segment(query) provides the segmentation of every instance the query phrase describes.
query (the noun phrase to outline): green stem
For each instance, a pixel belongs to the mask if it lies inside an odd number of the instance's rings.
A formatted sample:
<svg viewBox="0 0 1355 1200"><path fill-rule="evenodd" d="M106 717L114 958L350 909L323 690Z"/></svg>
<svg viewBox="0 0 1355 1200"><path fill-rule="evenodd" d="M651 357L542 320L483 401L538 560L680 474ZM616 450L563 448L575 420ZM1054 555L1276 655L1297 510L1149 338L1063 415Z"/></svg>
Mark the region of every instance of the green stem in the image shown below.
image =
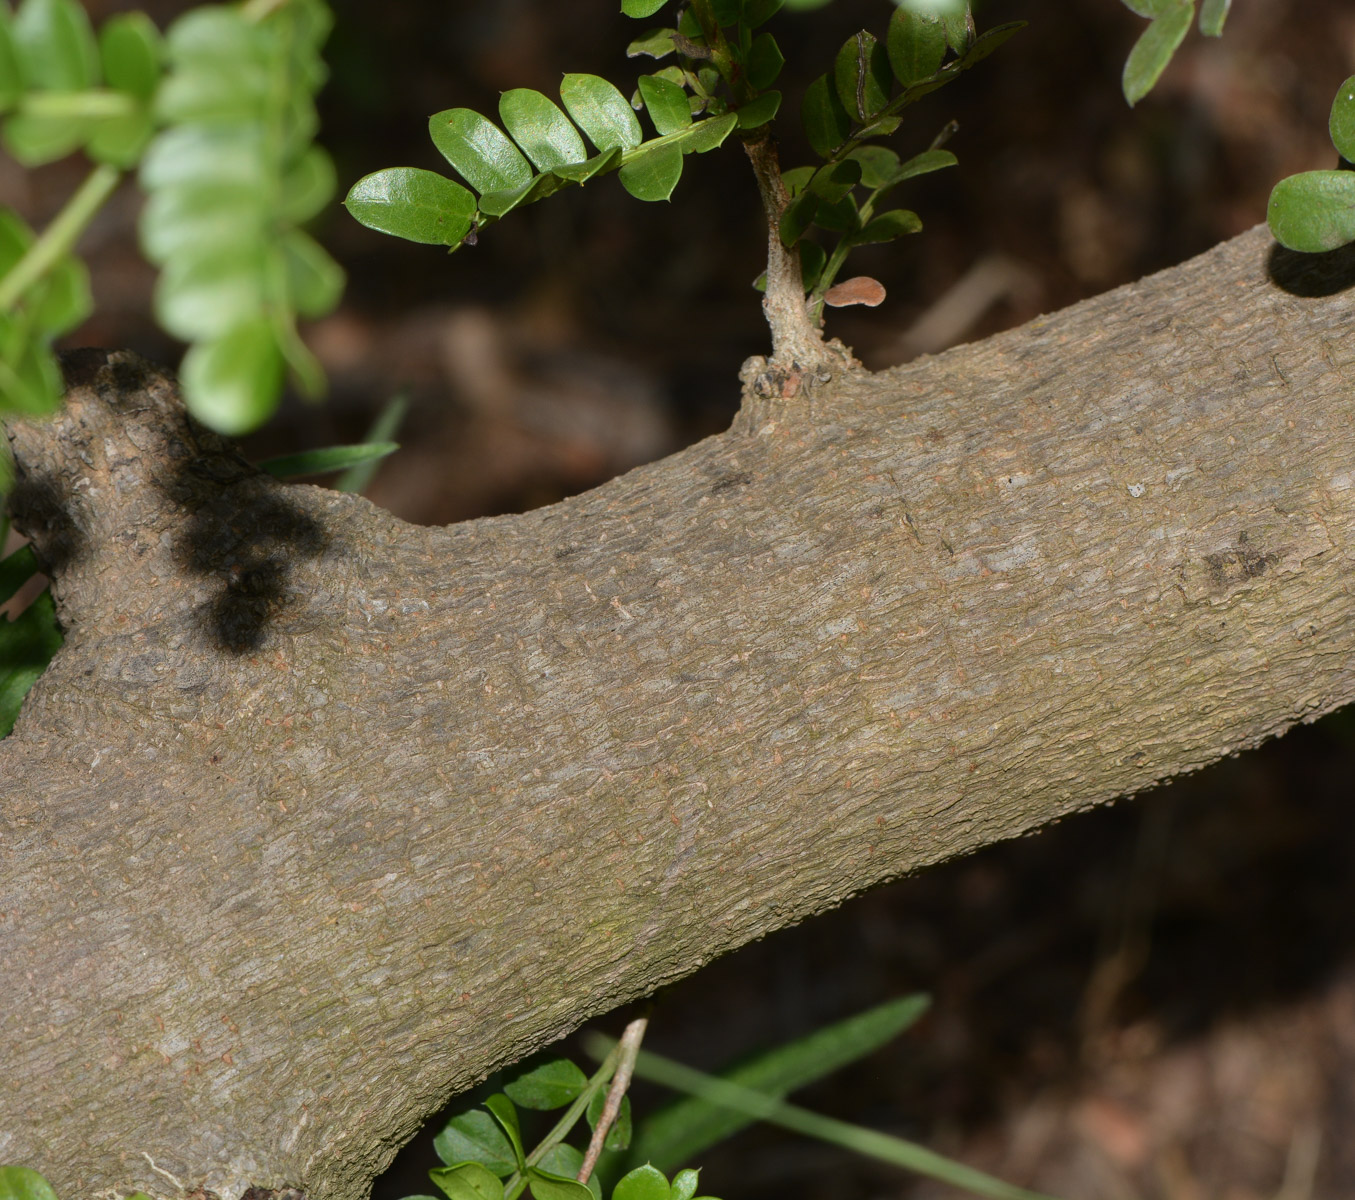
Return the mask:
<svg viewBox="0 0 1355 1200"><path fill-rule="evenodd" d="M129 94L110 89L91 89L82 91L68 91L32 92L23 97L19 110L24 116L47 118L105 118L130 116L138 110L139 102Z"/></svg>
<svg viewBox="0 0 1355 1200"><path fill-rule="evenodd" d="M72 250L86 227L114 190L121 176L119 169L109 164L99 164L89 175L55 218L0 281L0 312L10 312L26 292Z"/></svg>

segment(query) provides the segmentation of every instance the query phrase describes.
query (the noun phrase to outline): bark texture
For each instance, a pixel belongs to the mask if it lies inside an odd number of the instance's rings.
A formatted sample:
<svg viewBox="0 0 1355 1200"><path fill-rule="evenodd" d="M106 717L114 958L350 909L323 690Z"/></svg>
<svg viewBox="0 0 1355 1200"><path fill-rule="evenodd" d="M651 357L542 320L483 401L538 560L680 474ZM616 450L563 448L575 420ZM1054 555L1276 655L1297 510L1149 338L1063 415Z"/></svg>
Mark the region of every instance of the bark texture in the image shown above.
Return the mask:
<svg viewBox="0 0 1355 1200"><path fill-rule="evenodd" d="M23 482L14 501L54 567L68 640L0 754L0 1159L42 1169L67 1199L141 1187L159 1197L201 1185L234 1200L249 1186L302 1188L309 1200L355 1200L428 1111L493 1068L729 949L886 879L1206 764L1355 698L1355 343L1349 255L1296 264L1257 229L1181 267L982 343L885 373L813 377L792 397L756 385L731 432L548 510L440 529L410 527L357 498L271 482L183 418L171 383L129 355L87 354L72 363L69 406L54 423L11 430Z"/></svg>

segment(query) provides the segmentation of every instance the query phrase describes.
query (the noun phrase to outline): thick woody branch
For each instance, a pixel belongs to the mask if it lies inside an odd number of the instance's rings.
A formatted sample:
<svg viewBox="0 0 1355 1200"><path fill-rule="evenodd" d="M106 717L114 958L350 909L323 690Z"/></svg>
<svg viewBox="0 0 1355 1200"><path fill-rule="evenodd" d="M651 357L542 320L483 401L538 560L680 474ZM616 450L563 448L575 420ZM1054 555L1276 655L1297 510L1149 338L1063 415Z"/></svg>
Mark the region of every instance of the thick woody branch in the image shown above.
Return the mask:
<svg viewBox="0 0 1355 1200"><path fill-rule="evenodd" d="M0 755L0 1072L23 1097L0 1112L0 1159L40 1168L71 1198L111 1188L170 1195L162 1171L235 1200L249 1187L301 1186L309 1200L356 1200L426 1113L489 1070L730 949L886 879L1191 770L1355 699L1355 341L1348 255L1297 268L1258 229L1172 271L981 343L874 377L849 372L806 396L751 398L734 430L560 506L437 530L410 527L358 499L266 480L182 417L171 383L129 355L87 355L71 365L69 406L55 422L11 431L22 484L14 502L52 564L69 637Z"/></svg>

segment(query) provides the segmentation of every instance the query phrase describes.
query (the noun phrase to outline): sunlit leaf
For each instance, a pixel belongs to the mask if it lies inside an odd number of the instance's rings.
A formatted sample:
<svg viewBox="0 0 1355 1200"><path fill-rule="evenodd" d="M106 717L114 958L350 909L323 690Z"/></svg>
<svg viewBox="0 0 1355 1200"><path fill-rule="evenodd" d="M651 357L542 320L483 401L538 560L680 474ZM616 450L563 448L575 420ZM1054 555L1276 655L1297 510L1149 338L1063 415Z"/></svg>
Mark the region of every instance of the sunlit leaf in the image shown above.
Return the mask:
<svg viewBox="0 0 1355 1200"><path fill-rule="evenodd" d="M651 1165L646 1164L632 1170L617 1181L612 1194L612 1200L670 1200L670 1184L664 1173Z"/></svg>
<svg viewBox="0 0 1355 1200"><path fill-rule="evenodd" d="M152 263L163 265L171 256L187 248L202 246L231 246L248 251L263 245L265 229L271 219L266 196L257 189L208 184L200 186L180 186L157 189L149 194L139 220L139 231L142 251Z"/></svg>
<svg viewBox="0 0 1355 1200"><path fill-rule="evenodd" d="M337 179L334 164L329 154L321 146L311 146L306 153L291 166L282 178L279 198L278 215L283 221L299 224L309 220L320 212L334 195Z"/></svg>
<svg viewBox="0 0 1355 1200"><path fill-rule="evenodd" d="M398 444L391 442L325 447L266 459L259 462L259 468L277 478L292 478L323 474L349 469L364 464L376 462L398 450Z"/></svg>
<svg viewBox="0 0 1355 1200"><path fill-rule="evenodd" d="M619 177L622 184L630 194L640 200L651 201L668 200L681 177L683 165L683 152L679 146L661 143L650 150L644 151L620 168Z"/></svg>
<svg viewBox="0 0 1355 1200"><path fill-rule="evenodd" d="M642 131L636 114L620 91L609 82L595 75L583 74L566 74L561 85L561 98L569 115L599 150L605 151L619 146L628 149L638 146L642 139Z"/></svg>
<svg viewBox="0 0 1355 1200"><path fill-rule="evenodd" d="M749 103L736 110L739 127L743 129L753 129L766 124L775 118L780 106L782 95L780 91L772 90L761 94Z"/></svg>
<svg viewBox="0 0 1355 1200"><path fill-rule="evenodd" d="M676 31L671 28L661 27L648 31L627 45L626 52L628 57L650 56L658 60L676 51L672 36Z"/></svg>
<svg viewBox="0 0 1355 1200"><path fill-rule="evenodd" d="M695 1194L699 1179L699 1169L684 1168L675 1175L672 1181L669 1200L690 1200Z"/></svg>
<svg viewBox="0 0 1355 1200"><path fill-rule="evenodd" d="M886 38L888 60L895 76L906 87L931 77L940 67L945 57L947 45L944 27L936 17L920 15L900 7L892 16Z"/></svg>
<svg viewBox="0 0 1355 1200"><path fill-rule="evenodd" d="M1342 157L1349 161L1355 161L1355 76L1351 76L1344 81L1338 90L1331 109L1329 121L1329 131L1333 144Z"/></svg>
<svg viewBox="0 0 1355 1200"><path fill-rule="evenodd" d="M123 168L131 168L138 163L155 130L150 111L143 109L124 116L100 120L93 126L85 146L86 153L95 161L108 163Z"/></svg>
<svg viewBox="0 0 1355 1200"><path fill-rule="evenodd" d="M834 67L834 81L838 97L847 113L860 121L864 121L879 112L888 102L892 76L886 50L869 32L862 30L844 43L836 57Z"/></svg>
<svg viewBox="0 0 1355 1200"><path fill-rule="evenodd" d="M1283 179L1273 189L1268 203L1267 218L1272 233L1278 241L1290 249L1307 252L1329 251L1355 241L1355 172L1341 170L1308 171Z"/></svg>
<svg viewBox="0 0 1355 1200"><path fill-rule="evenodd" d="M270 157L263 130L253 125L227 124L193 124L173 127L157 135L148 148L139 171L139 180L143 190L150 191L165 187L187 184L194 186L219 185L266 189L270 180Z"/></svg>
<svg viewBox="0 0 1355 1200"><path fill-rule="evenodd" d="M704 153L721 145L739 123L738 113L728 113L721 116L708 118L694 123L674 137L670 143L679 147L684 154L697 153Z"/></svg>
<svg viewBox="0 0 1355 1200"><path fill-rule="evenodd" d="M78 0L24 0L14 16L12 30L19 57L20 69L28 86L53 91L79 91L99 84L99 54L88 16Z"/></svg>
<svg viewBox="0 0 1355 1200"><path fill-rule="evenodd" d="M577 130L561 110L543 94L530 89L510 89L501 96L499 108L500 116L509 134L536 167L544 171L558 165L581 162L587 158L587 151Z"/></svg>
<svg viewBox="0 0 1355 1200"><path fill-rule="evenodd" d="M747 57L746 68L749 84L758 91L772 86L784 66L784 57L774 37L769 33L762 33L753 39Z"/></svg>
<svg viewBox="0 0 1355 1200"><path fill-rule="evenodd" d="M887 242L904 235L919 232L923 226L916 213L903 209L893 209L877 215L864 225L859 231L852 235L850 240L853 245Z"/></svg>
<svg viewBox="0 0 1355 1200"><path fill-rule="evenodd" d="M275 410L281 396L284 374L284 360L269 320L256 318L240 324L218 339L193 344L183 358L180 375L186 407L191 414L218 432L231 436L239 436L261 425Z"/></svg>
<svg viewBox="0 0 1355 1200"><path fill-rule="evenodd" d="M157 322L172 335L188 342L220 338L233 329L247 323L264 309L264 252L261 247L250 253L240 253L227 248L203 246L194 254L175 254L166 264L157 281L154 293L154 306Z"/></svg>
<svg viewBox="0 0 1355 1200"><path fill-rule="evenodd" d="M622 12L629 17L640 19L651 16L661 8L668 0L622 0Z"/></svg>
<svg viewBox="0 0 1355 1200"><path fill-rule="evenodd" d="M828 158L851 134L851 119L838 96L836 88L826 75L821 75L810 84L805 93L802 104L802 118L807 138L819 157Z"/></svg>
<svg viewBox="0 0 1355 1200"><path fill-rule="evenodd" d="M518 148L499 127L480 114L464 107L436 113L429 120L429 131L435 146L477 193L510 191L526 186L531 180L533 173L531 166Z"/></svg>
<svg viewBox="0 0 1355 1200"><path fill-rule="evenodd" d="M476 210L475 198L468 190L440 175L417 168L391 168L363 177L352 187L344 203L351 215L361 223L371 228L416 242L457 246L471 230Z"/></svg>
<svg viewBox="0 0 1355 1200"><path fill-rule="evenodd" d="M692 124L692 116L687 94L683 88L660 75L646 75L639 78L637 86L656 131L661 135L668 135L684 129Z"/></svg>
<svg viewBox="0 0 1355 1200"><path fill-rule="evenodd" d="M1151 90L1188 32L1194 13L1192 0L1181 0L1162 15L1154 19L1136 42L1129 55L1122 73L1122 91L1131 107Z"/></svg>
<svg viewBox="0 0 1355 1200"><path fill-rule="evenodd" d="M1203 35L1215 37L1221 36L1230 8L1231 0L1203 0L1199 16L1199 29Z"/></svg>

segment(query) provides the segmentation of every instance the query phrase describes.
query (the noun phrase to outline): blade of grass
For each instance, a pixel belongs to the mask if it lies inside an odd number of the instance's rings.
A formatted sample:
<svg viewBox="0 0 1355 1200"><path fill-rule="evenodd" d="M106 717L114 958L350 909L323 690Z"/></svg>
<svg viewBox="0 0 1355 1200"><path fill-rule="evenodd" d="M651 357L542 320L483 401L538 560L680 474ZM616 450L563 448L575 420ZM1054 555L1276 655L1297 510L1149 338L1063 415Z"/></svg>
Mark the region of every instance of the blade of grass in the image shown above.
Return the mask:
<svg viewBox="0 0 1355 1200"><path fill-rule="evenodd" d="M402 391L393 396L382 409L363 440L368 443L392 442L407 413L410 401L408 393ZM335 490L352 493L362 493L370 484L379 465L375 460L352 467L343 473L334 484Z"/></svg>
<svg viewBox="0 0 1355 1200"><path fill-rule="evenodd" d="M929 1006L930 998L922 994L898 998L821 1029L805 1037L779 1046L719 1076L724 1080L778 1099L879 1049L917 1021ZM632 1165L648 1162L666 1173L697 1158L704 1150L753 1123L754 1119L696 1096L675 1101L646 1120L638 1133L628 1161Z"/></svg>
<svg viewBox="0 0 1355 1200"><path fill-rule="evenodd" d="M634 1073L643 1078L688 1093L762 1121L786 1128L937 1180L990 1200L1049 1200L1053 1198L1014 1186L911 1142L806 1110L756 1091L705 1074L648 1051L639 1052ZM605 1052L614 1044L595 1035L587 1041L590 1053Z"/></svg>
<svg viewBox="0 0 1355 1200"><path fill-rule="evenodd" d="M373 463L398 450L398 444L391 442L382 442L320 448L266 459L259 463L260 469L280 479L322 474L346 468Z"/></svg>

